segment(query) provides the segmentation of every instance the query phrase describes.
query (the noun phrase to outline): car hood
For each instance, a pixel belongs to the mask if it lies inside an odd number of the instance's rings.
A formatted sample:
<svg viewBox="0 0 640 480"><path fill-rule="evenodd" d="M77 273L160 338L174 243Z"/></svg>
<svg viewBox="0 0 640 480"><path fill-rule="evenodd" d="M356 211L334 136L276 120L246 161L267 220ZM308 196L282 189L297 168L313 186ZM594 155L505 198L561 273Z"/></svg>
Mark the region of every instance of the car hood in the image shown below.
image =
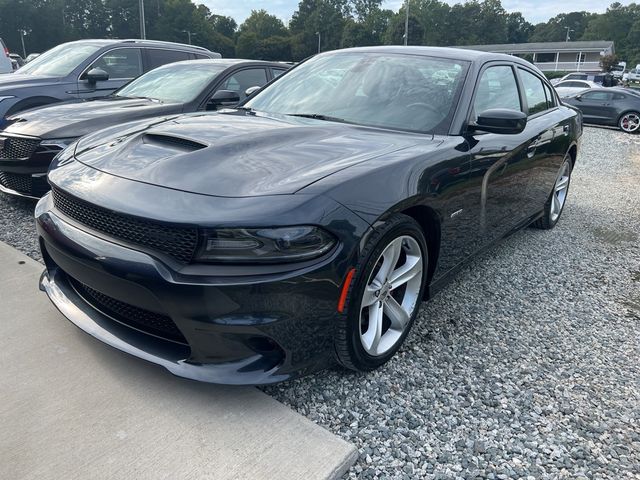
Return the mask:
<svg viewBox="0 0 640 480"><path fill-rule="evenodd" d="M83 136L100 129L134 120L164 115L181 113L183 104L166 104L147 99L127 99L114 97L114 98L76 102L65 102L20 112L7 120L8 124L4 131L8 134L12 133L49 139L66 138L75 138Z"/></svg>
<svg viewBox="0 0 640 480"><path fill-rule="evenodd" d="M53 83L58 83L60 79L56 77L11 73L13 74L0 75L0 95L16 95L15 89L23 87L28 87L42 85L49 85Z"/></svg>
<svg viewBox="0 0 640 480"><path fill-rule="evenodd" d="M331 174L361 162L409 147L425 140L426 136L350 125L284 116L276 118L258 115L206 113L180 116L170 121L138 122L122 128L99 132L84 138L77 145L75 153L76 159L86 165L107 173L128 179L194 193L228 197L244 197L266 195L291 194Z"/></svg>

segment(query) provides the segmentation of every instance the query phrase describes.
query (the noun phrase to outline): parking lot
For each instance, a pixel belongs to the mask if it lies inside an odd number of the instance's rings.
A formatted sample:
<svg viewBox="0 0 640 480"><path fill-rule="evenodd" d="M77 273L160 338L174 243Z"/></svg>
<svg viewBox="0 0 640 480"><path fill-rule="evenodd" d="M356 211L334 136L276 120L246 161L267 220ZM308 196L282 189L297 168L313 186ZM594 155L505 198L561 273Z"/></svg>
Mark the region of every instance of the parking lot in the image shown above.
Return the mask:
<svg viewBox="0 0 640 480"><path fill-rule="evenodd" d="M424 305L411 335L395 359L381 369L368 374L355 374L336 369L262 390L345 439L356 444L361 455L348 476L362 478L638 478L640 462L640 138L613 130L585 128L585 132L565 211L559 224L553 231L523 230L475 260L434 300ZM0 197L0 239L39 260L32 219L33 202Z"/></svg>

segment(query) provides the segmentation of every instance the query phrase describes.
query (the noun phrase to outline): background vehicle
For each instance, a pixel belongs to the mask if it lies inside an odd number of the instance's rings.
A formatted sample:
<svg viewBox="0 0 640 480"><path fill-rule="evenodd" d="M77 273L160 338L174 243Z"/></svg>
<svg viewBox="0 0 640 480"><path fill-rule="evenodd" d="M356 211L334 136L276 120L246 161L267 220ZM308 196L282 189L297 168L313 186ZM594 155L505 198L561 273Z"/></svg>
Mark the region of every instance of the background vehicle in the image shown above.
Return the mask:
<svg viewBox="0 0 640 480"><path fill-rule="evenodd" d="M626 71L626 66L627 66L626 62L619 62L618 64L614 66L611 70L611 72L615 78L620 79L622 79L624 74Z"/></svg>
<svg viewBox="0 0 640 480"><path fill-rule="evenodd" d="M21 67L25 64L25 62L19 54L11 53L10 52L9 56L12 61L13 66L15 71L16 70Z"/></svg>
<svg viewBox="0 0 640 480"><path fill-rule="evenodd" d="M29 63L30 62L36 58L41 54L39 53L30 53L25 60L25 63Z"/></svg>
<svg viewBox="0 0 640 480"><path fill-rule="evenodd" d="M632 69L628 72L624 74L623 79L626 81L632 81L636 82L640 81L640 69L636 68L635 68L633 69Z"/></svg>
<svg viewBox="0 0 640 480"><path fill-rule="evenodd" d="M241 100L245 100L245 90L256 87L260 87L287 70L289 66L281 63L232 59L209 59L173 63L159 67L139 77L108 97L89 101L60 103L21 112L9 118L7 128L0 133L0 191L16 195L38 198L49 190L46 175L50 162L57 153L78 138L99 129L118 125L131 121L160 116L165 118L183 113L209 110L236 105Z"/></svg>
<svg viewBox="0 0 640 480"><path fill-rule="evenodd" d="M510 56L469 50L419 47L370 47L323 53L310 58L259 91L236 109L131 123L92 133L59 154L48 175L53 190L36 205L37 226L46 269L41 286L66 317L98 339L191 379L221 383L272 383L312 372L335 362L355 370L371 371L391 359L409 333L422 299L436 293L467 259L517 229L531 224L544 229L553 228L562 212L582 130L578 111L562 104L542 73L527 61Z"/></svg>
<svg viewBox="0 0 640 480"><path fill-rule="evenodd" d="M1 37L0 40L0 74L9 73L13 72L13 68L11 60L9 56L9 51Z"/></svg>
<svg viewBox="0 0 640 480"><path fill-rule="evenodd" d="M565 80L554 85L554 87L559 96L562 98L575 94L587 89L600 87L601 86L591 81L583 80Z"/></svg>
<svg viewBox="0 0 640 480"><path fill-rule="evenodd" d="M600 72L573 72L566 75L559 79L553 79L551 82L554 86L561 82L568 80L575 80L590 81L598 84L602 84L605 74Z"/></svg>
<svg viewBox="0 0 640 480"><path fill-rule="evenodd" d="M20 111L65 100L84 99L106 96L143 73L165 64L183 60L211 58L220 58L219 54L211 52L201 47L164 42L143 40L81 40L60 45L44 53L24 66L16 74L0 77L0 128L4 123L3 118Z"/></svg>
<svg viewBox="0 0 640 480"><path fill-rule="evenodd" d="M563 102L578 108L582 112L585 123L615 126L628 133L637 133L640 129L640 93L630 89L612 87L614 88L597 88L563 99Z"/></svg>

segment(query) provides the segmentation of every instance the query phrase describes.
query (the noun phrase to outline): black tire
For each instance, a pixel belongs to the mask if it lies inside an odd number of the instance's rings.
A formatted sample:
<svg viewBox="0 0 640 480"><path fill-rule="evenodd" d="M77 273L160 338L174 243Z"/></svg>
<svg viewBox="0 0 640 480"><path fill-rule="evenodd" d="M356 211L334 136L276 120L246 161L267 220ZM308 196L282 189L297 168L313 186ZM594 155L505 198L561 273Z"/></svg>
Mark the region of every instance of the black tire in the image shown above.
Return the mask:
<svg viewBox="0 0 640 480"><path fill-rule="evenodd" d="M554 189L549 196L544 206L544 212L542 216L534 222L531 226L538 229L549 230L555 227L561 217L566 201L563 201L560 212L555 219L552 210L552 203L556 185L554 182ZM570 184L572 169L572 159L568 153L563 162L560 172L564 169L565 165L568 164L568 172L569 182L568 180L566 195L568 195Z"/></svg>
<svg viewBox="0 0 640 480"><path fill-rule="evenodd" d="M383 226L375 230L367 241L356 267L356 272L349 289L344 314L339 317L335 330L334 343L337 359L340 364L349 369L359 371L370 371L379 367L391 359L403 343L413 324L417 315L426 285L428 262L428 251L424 234L419 224L411 217L401 214L394 214L387 220ZM420 248L422 256L422 267L421 282L417 304L403 333L393 348L381 356L372 356L365 351L360 338L360 318L362 297L370 277L382 253L391 242L402 236L409 236L416 240Z"/></svg>

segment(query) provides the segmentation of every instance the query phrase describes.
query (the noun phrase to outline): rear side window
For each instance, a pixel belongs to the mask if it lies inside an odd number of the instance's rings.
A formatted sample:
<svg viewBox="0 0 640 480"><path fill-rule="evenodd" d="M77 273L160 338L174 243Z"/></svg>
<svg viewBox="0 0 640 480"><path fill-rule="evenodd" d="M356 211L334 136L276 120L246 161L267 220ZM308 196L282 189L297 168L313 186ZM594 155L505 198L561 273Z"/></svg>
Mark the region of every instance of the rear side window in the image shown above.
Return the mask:
<svg viewBox="0 0 640 480"><path fill-rule="evenodd" d="M197 54L192 54L194 55L196 59L210 59L210 57L206 55L195 53Z"/></svg>
<svg viewBox="0 0 640 480"><path fill-rule="evenodd" d="M548 108L552 108L556 106L555 96L553 92L549 86L545 83L544 82L544 87L547 98L547 104Z"/></svg>
<svg viewBox="0 0 640 480"><path fill-rule="evenodd" d="M543 111L547 110L547 98L542 80L533 74L523 69L519 69L521 79L528 106L528 114L533 115Z"/></svg>
<svg viewBox="0 0 640 480"><path fill-rule="evenodd" d="M248 88L256 86L264 86L267 82L266 68L254 68L252 69L246 69L235 73L226 79L220 89L233 91L238 93L241 100L246 98L245 92Z"/></svg>
<svg viewBox="0 0 640 480"><path fill-rule="evenodd" d="M274 78L276 78L286 72L286 69L282 69L272 68L273 79Z"/></svg>
<svg viewBox="0 0 640 480"><path fill-rule="evenodd" d="M474 110L475 116L489 109L509 109L521 111L520 101L517 84L512 68L508 66L494 66L486 69L481 75L474 102Z"/></svg>
<svg viewBox="0 0 640 480"><path fill-rule="evenodd" d="M616 92L613 96L613 100L624 100L626 98L625 95L617 93Z"/></svg>
<svg viewBox="0 0 640 480"><path fill-rule="evenodd" d="M179 61L190 60L193 58L191 53L187 52L170 50L149 48L151 49L146 49L147 63L147 71L166 64Z"/></svg>
<svg viewBox="0 0 640 480"><path fill-rule="evenodd" d="M141 54L139 48L119 48L107 52L97 59L93 64L92 68L100 68L108 73L110 79L130 79L139 76L142 72Z"/></svg>
<svg viewBox="0 0 640 480"><path fill-rule="evenodd" d="M608 92L601 91L598 91L594 92L590 92L586 93L581 97L584 99L600 101L606 101L611 99L612 98L612 94Z"/></svg>

